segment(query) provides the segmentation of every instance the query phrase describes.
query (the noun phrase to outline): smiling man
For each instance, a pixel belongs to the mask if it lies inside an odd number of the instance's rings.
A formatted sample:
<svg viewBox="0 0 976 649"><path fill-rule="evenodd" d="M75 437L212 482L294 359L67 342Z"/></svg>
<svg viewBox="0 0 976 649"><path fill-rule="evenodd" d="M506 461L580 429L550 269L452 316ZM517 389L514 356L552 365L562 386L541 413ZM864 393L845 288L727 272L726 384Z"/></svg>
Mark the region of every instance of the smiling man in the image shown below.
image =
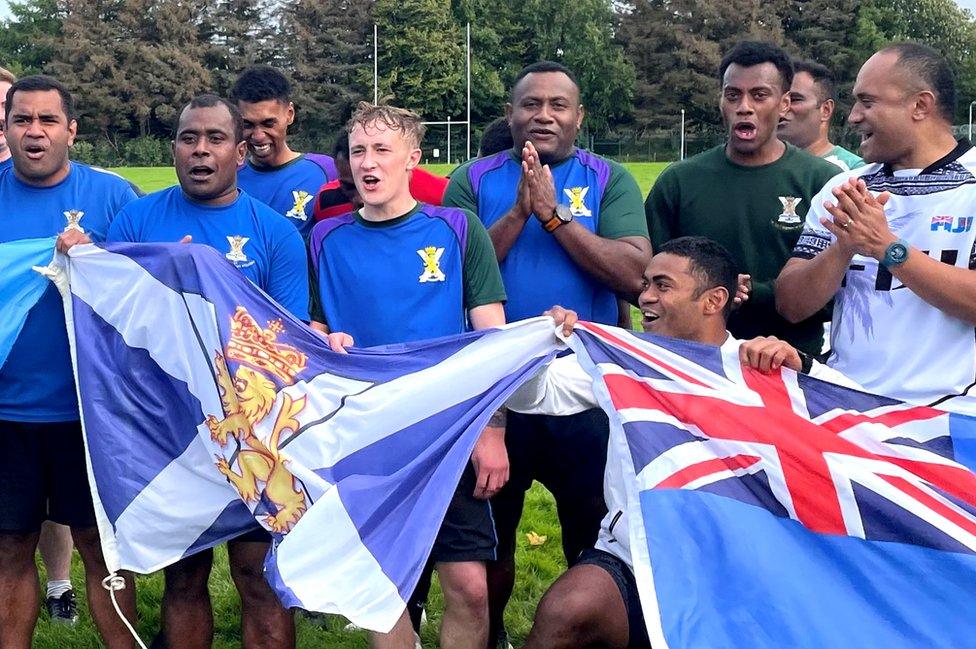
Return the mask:
<svg viewBox="0 0 976 649"><path fill-rule="evenodd" d="M952 71L945 59L929 47L907 42L885 48L872 56L860 69L854 88L855 102L848 120L861 134L861 151L868 165L836 178L817 195L792 258L777 279L776 296L779 309L791 321L801 320L834 300L829 363L873 392L913 403L934 404L948 410L976 414L976 339L973 332L976 325L976 152L967 140L955 140L952 129L957 93Z"/></svg>
<svg viewBox="0 0 976 649"><path fill-rule="evenodd" d="M288 127L294 122L296 111L290 98L291 85L281 72L269 66L257 65L246 69L240 74L230 92L230 99L238 106L244 121L244 136L247 143L247 161L238 173L238 185L250 195L267 204L290 220L306 240L313 225L313 199L322 185L337 178L338 174L333 158L324 154L295 152L289 146L287 141Z"/></svg>
<svg viewBox="0 0 976 649"><path fill-rule="evenodd" d="M535 316L555 302L579 312L581 318L606 324L618 323L617 295L633 302L640 291L640 276L651 254L641 207L641 193L631 174L619 164L575 146L584 117L580 88L574 74L560 63L542 61L527 66L516 76L505 112L515 147L465 164L453 172L444 203L474 211L488 229L509 297L505 313L509 322ZM499 544L499 558L489 564L491 646L506 646L502 617L515 583L515 539L526 492L537 479L555 495L566 562L573 563L583 549L594 543L605 508L602 490L602 477L609 433L608 419L599 408L562 417L514 414L508 421L508 445L512 479L493 501Z"/></svg>
<svg viewBox="0 0 976 649"><path fill-rule="evenodd" d="M42 522L48 520L68 525L84 564L90 610L105 644L111 648L133 646L132 639L116 614L101 581L106 574L89 486L75 384L60 294L52 283L31 311L0 372L0 431L8 450L0 456L0 600L0 645L6 648L29 648L38 610L38 576L34 557ZM6 139L14 164L0 172L0 242L52 237L65 231L81 232L95 241L104 240L115 213L136 196L125 181L116 175L68 160L77 130L72 97L61 83L46 76L25 77L7 88L5 105ZM135 615L134 583L128 578L128 587L119 594L122 610L131 621ZM0 303L0 314L10 306Z"/></svg>
<svg viewBox="0 0 976 649"><path fill-rule="evenodd" d="M827 67L813 61L794 59L793 64L795 72L790 92L790 107L780 119L778 132L781 139L816 156L823 158L845 171L862 166L865 162L854 153L830 141L830 127L836 104L836 86L834 76Z"/></svg>
<svg viewBox="0 0 976 649"><path fill-rule="evenodd" d="M234 105L214 95L199 95L181 110L173 141L173 155L179 185L154 193L130 204L118 214L108 233L108 241L149 242L170 242L188 240L215 248L250 280L299 319L308 320L307 254L300 234L271 208L237 188L237 168L244 158L245 146L240 115ZM255 523L253 530L227 543L231 575L242 599L241 622L244 648L286 648L295 645L294 626L291 613L283 608L263 576L263 564L272 536ZM163 623L165 634L174 647L209 647L213 640L213 618L207 583L213 560L213 551L207 548L164 569Z"/></svg>
<svg viewBox="0 0 976 649"><path fill-rule="evenodd" d="M608 513L602 521L598 541L554 583L540 601L525 649L579 649L598 646L613 649L650 649L650 644L633 568L627 511L627 486L617 445L611 446L604 478ZM725 328L737 287L737 269L730 253L717 243L701 237L682 237L664 244L645 269L639 303L645 332L719 347L725 368L738 368L740 363L767 373L782 366L855 388L848 380L801 353L784 341L762 337L743 342L734 338ZM506 403L511 410L544 414L574 413L597 405L592 380L571 354L555 359L545 370L521 387ZM571 333L578 314L555 306L548 313L567 336Z"/></svg>
<svg viewBox="0 0 976 649"><path fill-rule="evenodd" d="M790 59L781 48L762 42L741 42L724 56L719 71L721 90L719 105L728 134L726 143L668 167L657 180L645 204L648 227L655 249L670 239L690 235L705 236L724 245L731 252L742 272L750 276L751 286L749 300L729 318L729 330L740 339L772 334L813 355L821 351L824 326L815 315L793 324L776 313L772 283L790 255L799 235L812 198L838 170L835 166L781 141L777 136L778 121L790 108L789 94L794 73Z"/></svg>

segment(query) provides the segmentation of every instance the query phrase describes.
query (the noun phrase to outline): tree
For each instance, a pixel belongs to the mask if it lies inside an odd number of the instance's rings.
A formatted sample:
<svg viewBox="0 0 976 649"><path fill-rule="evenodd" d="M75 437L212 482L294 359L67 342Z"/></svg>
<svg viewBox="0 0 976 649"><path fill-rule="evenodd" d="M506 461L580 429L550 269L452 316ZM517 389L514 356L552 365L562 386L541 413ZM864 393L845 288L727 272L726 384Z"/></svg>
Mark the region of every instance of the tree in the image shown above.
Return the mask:
<svg viewBox="0 0 976 649"><path fill-rule="evenodd" d="M61 34L61 28L65 15L57 0L32 0L34 1L11 2L9 6L11 17L0 23L0 65L20 74L31 74L40 72L54 56L56 51L55 45Z"/></svg>
<svg viewBox="0 0 976 649"><path fill-rule="evenodd" d="M308 143L327 148L331 145L336 133L348 118L355 103L365 98L367 84L362 78L365 68L371 71L372 37L371 3L363 0L287 0L280 9L280 60L290 67L295 85L294 99L298 110L299 132Z"/></svg>
<svg viewBox="0 0 976 649"><path fill-rule="evenodd" d="M212 74L214 91L222 95L226 95L240 71L251 64L272 63L278 54L276 44L282 40L278 33L271 4L268 0L218 0L214 2L206 3L199 21L199 39L205 46L204 65Z"/></svg>
<svg viewBox="0 0 976 649"><path fill-rule="evenodd" d="M462 113L464 102L465 57L462 32L452 15L449 0L376 0L373 11L374 19L379 26L379 87L381 96L389 96L397 104L417 111L427 119L455 118ZM372 77L370 71L359 76L364 80Z"/></svg>

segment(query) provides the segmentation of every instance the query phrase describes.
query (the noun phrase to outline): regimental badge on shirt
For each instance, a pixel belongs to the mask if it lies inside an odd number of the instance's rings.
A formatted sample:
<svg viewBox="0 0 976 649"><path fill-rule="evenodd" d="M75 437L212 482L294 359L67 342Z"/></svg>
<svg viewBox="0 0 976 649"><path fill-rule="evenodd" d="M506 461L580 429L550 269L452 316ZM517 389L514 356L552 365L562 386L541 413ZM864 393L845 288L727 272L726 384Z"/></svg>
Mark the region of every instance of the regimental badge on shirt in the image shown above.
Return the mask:
<svg viewBox="0 0 976 649"><path fill-rule="evenodd" d="M230 246L230 250L225 254L225 258L232 262L236 267L241 268L255 264L254 260L249 260L243 250L244 246L250 239L240 235L226 236Z"/></svg>
<svg viewBox="0 0 976 649"><path fill-rule="evenodd" d="M419 283L436 282L443 282L447 278L440 268L439 263L445 249L432 246L428 246L416 251L423 261L423 271L419 277Z"/></svg>
<svg viewBox="0 0 976 649"><path fill-rule="evenodd" d="M80 221L83 217L85 213L80 210L73 209L62 212L68 222L64 229L64 233L70 230L75 230L84 234L84 231L80 225Z"/></svg>
<svg viewBox="0 0 976 649"><path fill-rule="evenodd" d="M573 187L564 189L563 191L570 201L570 211L574 217L588 217L592 216L592 211L586 207L584 200L589 189L588 185L583 187Z"/></svg>
<svg viewBox="0 0 976 649"><path fill-rule="evenodd" d="M780 196L778 200L782 203L783 210L772 224L781 229L787 230L798 229L803 223L801 217L797 214L796 209L803 199L799 197L787 196Z"/></svg>
<svg viewBox="0 0 976 649"><path fill-rule="evenodd" d="M304 221L308 218L306 211L306 207L315 196L303 190L293 190L292 192L294 201L292 209L285 214L286 217L297 219Z"/></svg>

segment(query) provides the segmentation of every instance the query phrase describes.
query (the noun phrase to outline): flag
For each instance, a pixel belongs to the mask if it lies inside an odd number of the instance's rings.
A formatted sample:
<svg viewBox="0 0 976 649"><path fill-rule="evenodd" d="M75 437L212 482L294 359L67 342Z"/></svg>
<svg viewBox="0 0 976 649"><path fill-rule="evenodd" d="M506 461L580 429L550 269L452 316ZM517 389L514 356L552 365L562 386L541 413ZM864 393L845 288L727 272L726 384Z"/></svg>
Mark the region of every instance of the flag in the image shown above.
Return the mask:
<svg viewBox="0 0 976 649"><path fill-rule="evenodd" d="M908 404L831 384L785 369L765 375L722 357L720 348L626 332L585 322L570 341L581 363L594 379L596 397L611 416L611 442L623 463L634 568L651 643L655 647L915 648L972 646L976 635L976 555L976 427L972 418Z"/></svg>
<svg viewBox="0 0 976 649"><path fill-rule="evenodd" d="M108 244L74 247L55 280L64 293L97 517L108 568L148 573L261 525L274 536L264 573L284 605L344 615L362 627L387 632L398 619L419 577L447 507L485 423L516 387L545 364L558 347L550 321L540 319L508 327L419 343L358 350L347 355L330 352L324 338L282 310L213 249L195 245Z"/></svg>
<svg viewBox="0 0 976 649"><path fill-rule="evenodd" d="M4 315L0 320L0 367L1 369L25 323L29 312L50 285L43 277L33 270L33 266L46 265L50 260L54 251L54 237L41 239L29 239L0 243L0 303Z"/></svg>

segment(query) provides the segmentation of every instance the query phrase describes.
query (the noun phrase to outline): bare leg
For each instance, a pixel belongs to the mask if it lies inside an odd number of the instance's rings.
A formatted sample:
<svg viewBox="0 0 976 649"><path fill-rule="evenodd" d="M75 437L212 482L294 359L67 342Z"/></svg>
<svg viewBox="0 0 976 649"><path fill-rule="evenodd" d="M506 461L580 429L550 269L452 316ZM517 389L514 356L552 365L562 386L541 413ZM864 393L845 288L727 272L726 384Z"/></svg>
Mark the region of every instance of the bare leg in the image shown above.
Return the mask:
<svg viewBox="0 0 976 649"><path fill-rule="evenodd" d="M405 610L403 614L389 633L383 634L374 632L370 634L370 647L373 649L415 649L415 644L414 631L409 614Z"/></svg>
<svg viewBox="0 0 976 649"><path fill-rule="evenodd" d="M162 606L163 628L168 645L182 649L209 649L213 641L213 614L208 588L208 579L212 566L213 550L204 550L181 560L164 569L165 583Z"/></svg>
<svg viewBox="0 0 976 649"><path fill-rule="evenodd" d="M438 575L445 600L445 607L440 636L440 646L461 649L482 649L486 646L488 637L488 600L485 565L483 562L443 562L437 564Z"/></svg>
<svg viewBox="0 0 976 649"><path fill-rule="evenodd" d="M73 546L70 529L66 526L49 521L45 521L42 526L38 544L38 549L45 567L48 581L70 581L70 568Z"/></svg>
<svg viewBox="0 0 976 649"><path fill-rule="evenodd" d="M0 557L4 557L0 564L0 646L4 649L29 649L38 614L39 585L36 567L34 560L34 553L38 539L38 533L22 534L0 533Z"/></svg>
<svg viewBox="0 0 976 649"><path fill-rule="evenodd" d="M97 527L89 528L71 528L71 533L84 565L89 609L105 645L110 649L129 649L134 647L134 639L118 616L112 604L109 592L102 585L102 580L108 576L102 552ZM134 627L137 617L136 609L135 584L131 573L124 572L119 575L125 577L126 588L116 592L115 597L122 612Z"/></svg>
<svg viewBox="0 0 976 649"><path fill-rule="evenodd" d="M615 581L607 571L595 565L586 564L573 567L557 579L543 597L537 609L532 629L523 649L571 649L594 646L604 646L610 649L626 649L629 639L629 625L626 606Z"/></svg>
<svg viewBox="0 0 976 649"><path fill-rule="evenodd" d="M269 548L269 543L246 541L229 541L228 550L231 575L241 596L242 604L241 614L243 645L246 649L287 649L295 646L295 626L293 612L284 608L263 575L264 560Z"/></svg>

